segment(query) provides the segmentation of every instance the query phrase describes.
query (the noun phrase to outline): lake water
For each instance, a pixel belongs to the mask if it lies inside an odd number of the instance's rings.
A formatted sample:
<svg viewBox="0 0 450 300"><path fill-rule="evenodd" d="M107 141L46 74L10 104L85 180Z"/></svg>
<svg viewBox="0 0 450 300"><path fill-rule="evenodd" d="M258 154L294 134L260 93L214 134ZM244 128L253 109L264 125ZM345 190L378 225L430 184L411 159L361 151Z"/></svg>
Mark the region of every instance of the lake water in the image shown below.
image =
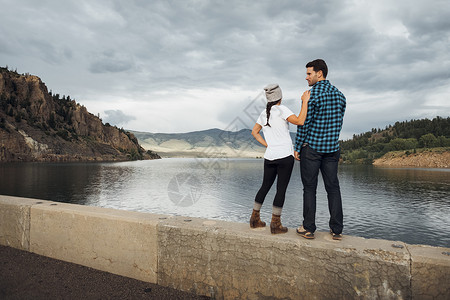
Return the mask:
<svg viewBox="0 0 450 300"><path fill-rule="evenodd" d="M160 160L108 163L26 163L0 164L0 194L35 198L62 202L145 212L216 219L248 223L255 195L262 181L263 159L220 159L166 158ZM357 165L341 165L339 171L344 211L344 234L364 237L401 241L411 244L426 244L435 246L450 247L450 169L396 169ZM299 171L299 163L296 162L287 194L282 217L283 225L294 228L300 224L302 217L302 188ZM316 222L319 231L328 231L328 207L323 182L319 180ZM262 220L270 221L275 184L261 209Z"/></svg>

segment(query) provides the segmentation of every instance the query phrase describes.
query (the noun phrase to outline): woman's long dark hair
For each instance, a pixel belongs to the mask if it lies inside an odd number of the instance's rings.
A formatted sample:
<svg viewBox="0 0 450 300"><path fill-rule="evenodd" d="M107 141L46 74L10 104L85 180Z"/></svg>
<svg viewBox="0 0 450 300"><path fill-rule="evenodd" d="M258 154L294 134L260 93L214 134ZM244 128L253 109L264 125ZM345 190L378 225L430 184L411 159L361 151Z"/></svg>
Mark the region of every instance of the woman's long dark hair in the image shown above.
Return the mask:
<svg viewBox="0 0 450 300"><path fill-rule="evenodd" d="M272 127L271 126L269 123L270 112L272 107L273 106L278 104L281 100L280 98L280 100L272 102L268 102L266 106L266 110L267 122L265 125L266 126Z"/></svg>

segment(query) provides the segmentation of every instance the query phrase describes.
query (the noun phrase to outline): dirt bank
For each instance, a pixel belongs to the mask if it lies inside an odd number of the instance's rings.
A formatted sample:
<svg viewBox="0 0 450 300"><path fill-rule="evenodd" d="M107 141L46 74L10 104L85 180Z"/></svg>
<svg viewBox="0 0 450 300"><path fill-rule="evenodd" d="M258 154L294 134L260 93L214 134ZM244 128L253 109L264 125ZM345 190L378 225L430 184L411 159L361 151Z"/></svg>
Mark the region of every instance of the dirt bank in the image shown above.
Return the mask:
<svg viewBox="0 0 450 300"><path fill-rule="evenodd" d="M382 157L378 159L374 160L373 165L378 166L403 167L411 167L434 168L450 168L450 148L436 148L434 149L429 149L425 150L415 153L409 153L413 151L402 151L390 152L386 154Z"/></svg>

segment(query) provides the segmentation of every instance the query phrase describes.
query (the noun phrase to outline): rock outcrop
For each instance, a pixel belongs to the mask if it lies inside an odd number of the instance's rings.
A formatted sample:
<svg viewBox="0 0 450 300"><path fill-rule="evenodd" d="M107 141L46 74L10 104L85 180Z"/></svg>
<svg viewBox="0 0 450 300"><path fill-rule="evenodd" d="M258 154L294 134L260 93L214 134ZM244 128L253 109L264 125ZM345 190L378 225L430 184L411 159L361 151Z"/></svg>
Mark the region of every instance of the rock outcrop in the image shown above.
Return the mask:
<svg viewBox="0 0 450 300"><path fill-rule="evenodd" d="M431 168L450 168L450 150L445 148L440 148L434 151L432 150L424 151L416 153L409 153L409 151L404 151L390 152L378 159L374 160L373 165L377 166L392 167L408 167Z"/></svg>
<svg viewBox="0 0 450 300"><path fill-rule="evenodd" d="M4 68L0 68L0 162L17 161L116 161L160 158L158 154L143 149L134 135L109 124L104 125L100 118L88 112L85 107L77 103L68 96L60 98L58 94L53 95L39 77L26 74L22 75Z"/></svg>

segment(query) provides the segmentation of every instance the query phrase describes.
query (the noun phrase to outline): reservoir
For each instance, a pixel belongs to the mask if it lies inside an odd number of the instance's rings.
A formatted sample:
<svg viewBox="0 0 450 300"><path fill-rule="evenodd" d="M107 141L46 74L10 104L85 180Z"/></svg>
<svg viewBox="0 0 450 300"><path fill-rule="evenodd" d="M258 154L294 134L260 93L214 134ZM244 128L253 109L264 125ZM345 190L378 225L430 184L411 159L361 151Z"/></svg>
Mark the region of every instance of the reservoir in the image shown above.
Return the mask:
<svg viewBox="0 0 450 300"><path fill-rule="evenodd" d="M14 163L0 164L0 194L41 199L68 203L153 213L205 218L247 223L250 217L254 199L262 181L263 159L165 158L159 160L107 163ZM344 212L344 235L401 241L411 244L423 244L450 248L450 169L383 168L366 165L340 165L339 174ZM302 188L298 162L296 162L286 196L281 222L292 230L302 223ZM328 231L329 216L325 189L319 175L316 222L318 231ZM272 203L276 187L275 183L261 210L261 218L270 224Z"/></svg>

